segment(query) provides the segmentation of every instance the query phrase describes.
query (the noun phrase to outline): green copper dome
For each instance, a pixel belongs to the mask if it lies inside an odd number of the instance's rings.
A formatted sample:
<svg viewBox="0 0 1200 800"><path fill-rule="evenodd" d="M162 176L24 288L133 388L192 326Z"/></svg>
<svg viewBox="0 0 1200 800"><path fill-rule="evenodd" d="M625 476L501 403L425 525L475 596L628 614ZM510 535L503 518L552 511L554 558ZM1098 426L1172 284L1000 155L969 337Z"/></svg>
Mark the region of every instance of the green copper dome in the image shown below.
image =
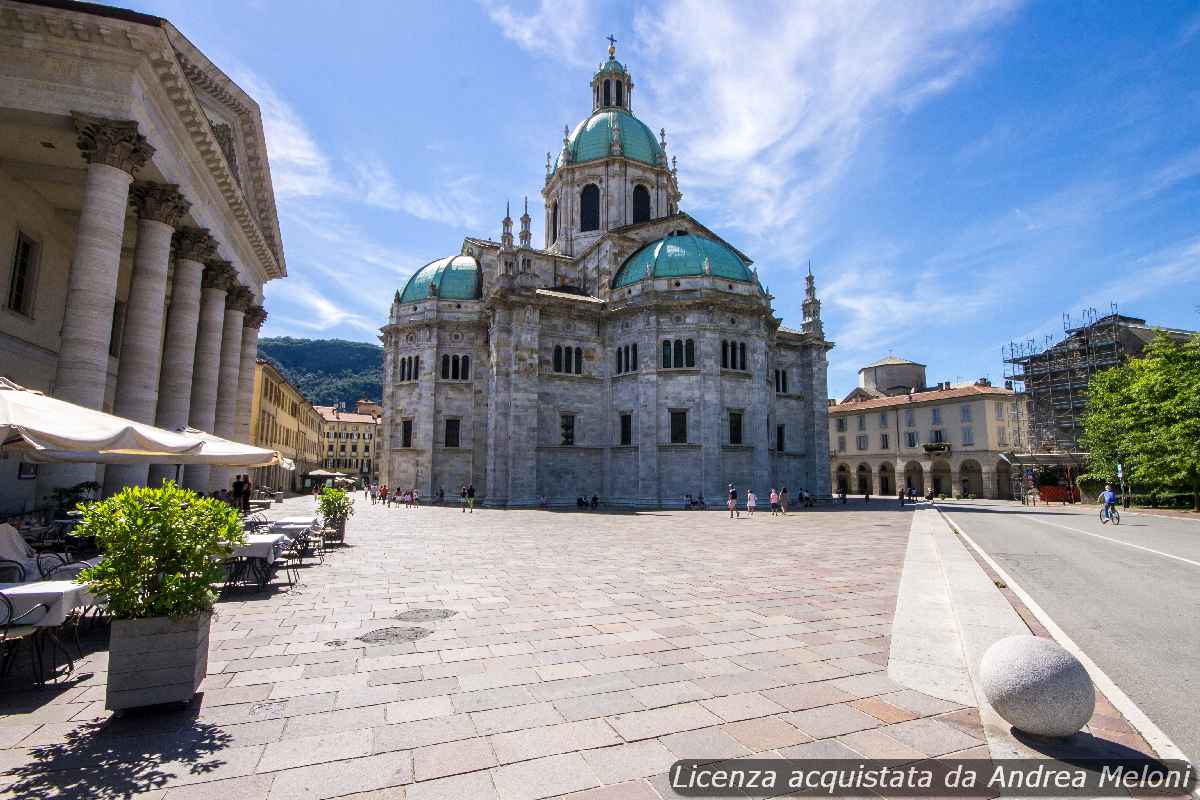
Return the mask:
<svg viewBox="0 0 1200 800"><path fill-rule="evenodd" d="M755 276L739 255L727 246L717 241L689 233L671 235L645 245L627 259L613 280L613 288L618 289L645 279L649 271L655 278L704 275L708 271L713 275L732 281L751 283L755 282ZM706 258L710 269L704 269Z"/></svg>
<svg viewBox="0 0 1200 800"><path fill-rule="evenodd" d="M610 55L607 61L599 67L596 74L627 74L627 70L623 64L616 60L614 56Z"/></svg>
<svg viewBox="0 0 1200 800"><path fill-rule="evenodd" d="M567 139L574 164L609 157L612 140L612 126L615 119L619 124L622 155L630 159L657 167L663 152L652 131L642 122L627 112L616 109L606 109L595 112L577 126Z"/></svg>
<svg viewBox="0 0 1200 800"><path fill-rule="evenodd" d="M472 300L481 298L481 275L478 263L473 257L466 255L456 255L433 261L424 266L411 276L401 294L401 303L419 302L435 295L441 299ZM430 286L435 287L435 292L431 293Z"/></svg>

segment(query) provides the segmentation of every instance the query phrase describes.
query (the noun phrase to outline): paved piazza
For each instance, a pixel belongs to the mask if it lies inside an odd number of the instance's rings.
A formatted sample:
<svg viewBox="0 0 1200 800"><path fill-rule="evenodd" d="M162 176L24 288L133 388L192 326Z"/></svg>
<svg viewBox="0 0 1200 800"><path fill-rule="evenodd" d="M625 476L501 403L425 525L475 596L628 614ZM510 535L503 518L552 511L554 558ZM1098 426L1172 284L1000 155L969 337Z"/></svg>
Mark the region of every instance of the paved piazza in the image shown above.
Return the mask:
<svg viewBox="0 0 1200 800"><path fill-rule="evenodd" d="M663 775L677 757L729 758L755 753L788 757L827 755L920 758L964 751L987 756L977 712L898 687L885 677L888 636L912 516L891 502L732 520L723 512L568 513L370 506L359 497L344 548L302 572L301 584L262 595L231 595L219 604L204 695L191 711L105 719L103 649L78 666L78 681L36 692L26 688L3 695L0 741L8 797L310 798L514 800L566 796L589 800L672 797ZM275 515L309 510L313 500L299 497L275 508ZM414 627L431 633L411 642Z"/></svg>

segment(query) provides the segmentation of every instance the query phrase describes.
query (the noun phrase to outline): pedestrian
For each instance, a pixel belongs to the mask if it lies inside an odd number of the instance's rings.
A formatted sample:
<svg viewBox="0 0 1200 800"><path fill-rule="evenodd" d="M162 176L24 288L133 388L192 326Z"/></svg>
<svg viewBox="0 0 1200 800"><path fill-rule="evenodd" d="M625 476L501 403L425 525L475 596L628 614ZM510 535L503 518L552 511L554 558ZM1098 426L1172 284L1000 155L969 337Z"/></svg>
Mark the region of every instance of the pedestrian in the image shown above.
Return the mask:
<svg viewBox="0 0 1200 800"><path fill-rule="evenodd" d="M242 475L238 474L234 478L232 485L231 500L234 507L240 510L242 507L242 494L246 485L242 479Z"/></svg>
<svg viewBox="0 0 1200 800"><path fill-rule="evenodd" d="M591 510L595 510L598 509L599 501L598 495L594 493L591 498L590 505Z"/></svg>
<svg viewBox="0 0 1200 800"><path fill-rule="evenodd" d="M898 500L901 507L905 507L905 493L903 489L898 491Z"/></svg>
<svg viewBox="0 0 1200 800"><path fill-rule="evenodd" d="M466 491L467 503L470 513L473 513L473 509L475 497L475 488L472 482L468 486Z"/></svg>
<svg viewBox="0 0 1200 800"><path fill-rule="evenodd" d="M772 516L777 515L779 510L779 495L775 488L772 486L769 496L770 512Z"/></svg>
<svg viewBox="0 0 1200 800"><path fill-rule="evenodd" d="M780 489L779 497L780 513L785 516L787 512L788 494L788 488L785 486Z"/></svg>
<svg viewBox="0 0 1200 800"><path fill-rule="evenodd" d="M466 513L467 507L467 488L465 484L460 487L460 493L461 509L462 513Z"/></svg>
<svg viewBox="0 0 1200 800"><path fill-rule="evenodd" d="M840 493L840 499L842 504L845 505L847 502L847 491L843 488Z"/></svg>
<svg viewBox="0 0 1200 800"><path fill-rule="evenodd" d="M864 492L864 501L865 503L869 503L870 497L870 493L869 489Z"/></svg>
<svg viewBox="0 0 1200 800"><path fill-rule="evenodd" d="M250 511L250 503L252 496L253 484L248 474L244 474L243 479L242 510L248 514Z"/></svg>
<svg viewBox="0 0 1200 800"><path fill-rule="evenodd" d="M748 488L746 491L746 504L748 516L752 517L756 509L757 498L752 489Z"/></svg>
<svg viewBox="0 0 1200 800"><path fill-rule="evenodd" d="M737 508L737 492L732 483L729 483L727 491L727 505L729 512L730 518L740 517L740 512Z"/></svg>

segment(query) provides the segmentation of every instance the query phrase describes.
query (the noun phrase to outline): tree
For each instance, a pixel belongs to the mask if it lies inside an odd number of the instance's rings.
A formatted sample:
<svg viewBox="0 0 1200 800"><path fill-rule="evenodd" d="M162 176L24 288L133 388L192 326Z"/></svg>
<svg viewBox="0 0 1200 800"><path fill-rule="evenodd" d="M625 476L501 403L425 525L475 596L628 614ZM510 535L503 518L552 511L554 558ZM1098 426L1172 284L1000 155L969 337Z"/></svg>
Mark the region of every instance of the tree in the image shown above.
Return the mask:
<svg viewBox="0 0 1200 800"><path fill-rule="evenodd" d="M1160 334L1145 350L1141 357L1095 375L1090 382L1088 403L1083 420L1084 432L1081 441L1089 453L1089 478L1111 482L1116 477L1116 464L1123 463L1127 477L1140 483L1163 488L1180 488L1192 492L1195 511L1200 511L1200 334L1182 343Z"/></svg>

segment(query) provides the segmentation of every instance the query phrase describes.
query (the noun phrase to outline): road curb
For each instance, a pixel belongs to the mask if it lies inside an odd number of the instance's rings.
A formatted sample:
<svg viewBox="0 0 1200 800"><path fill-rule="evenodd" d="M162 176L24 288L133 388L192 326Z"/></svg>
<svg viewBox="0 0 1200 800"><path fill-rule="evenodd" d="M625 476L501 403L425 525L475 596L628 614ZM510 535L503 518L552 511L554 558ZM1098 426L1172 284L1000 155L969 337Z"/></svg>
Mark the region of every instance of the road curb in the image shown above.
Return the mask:
<svg viewBox="0 0 1200 800"><path fill-rule="evenodd" d="M1113 705L1138 732L1161 758L1189 761L1186 756L1173 742L1101 668L1060 628L1043 608L989 555L939 507L938 512L946 522L1007 585L1046 629L1055 640L1083 663L1094 683ZM1193 797L1200 797L1199 790L1193 793Z"/></svg>

